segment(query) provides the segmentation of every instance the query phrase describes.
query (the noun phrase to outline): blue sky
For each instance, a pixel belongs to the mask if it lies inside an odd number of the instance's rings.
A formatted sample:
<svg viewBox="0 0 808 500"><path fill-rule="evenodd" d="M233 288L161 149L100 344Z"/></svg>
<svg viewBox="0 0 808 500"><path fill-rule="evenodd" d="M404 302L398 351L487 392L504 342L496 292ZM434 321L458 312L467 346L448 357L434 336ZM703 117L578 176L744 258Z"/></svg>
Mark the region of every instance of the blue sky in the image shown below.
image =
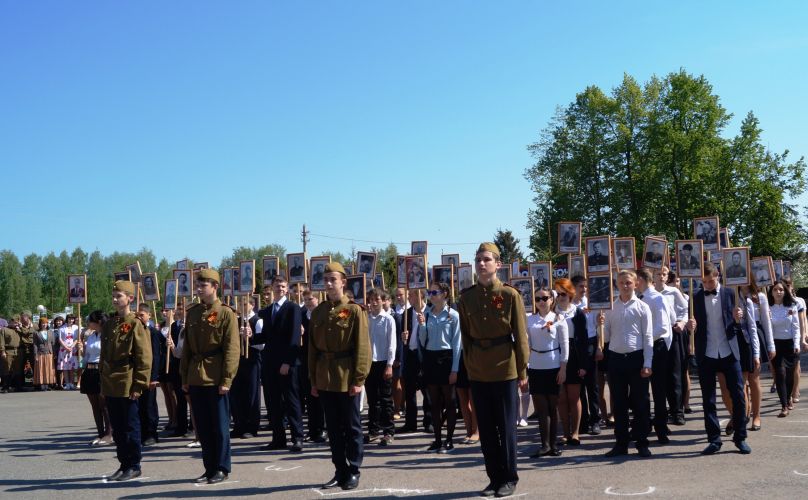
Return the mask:
<svg viewBox="0 0 808 500"><path fill-rule="evenodd" d="M521 174L532 162L526 148L547 125L557 106L565 106L590 83L609 91L627 72L642 81L680 69L705 75L735 118L726 133L734 134L747 110L757 113L772 151L790 149L794 158L807 154L808 9L803 2L781 2L765 6L757 2L512 2L452 1L391 2L367 1L270 2L147 1L124 2L5 1L0 5L0 168L6 179L0 202L0 246L21 255L81 247L88 251L135 251L144 246L170 261L185 257L216 263L236 246L281 243L290 251L300 251L299 231L305 222L312 232L309 255L332 251L365 250L389 241L430 240L430 255L459 252L468 261L478 241L490 240L498 227L511 229L527 248L526 214L532 204L529 186Z"/></svg>

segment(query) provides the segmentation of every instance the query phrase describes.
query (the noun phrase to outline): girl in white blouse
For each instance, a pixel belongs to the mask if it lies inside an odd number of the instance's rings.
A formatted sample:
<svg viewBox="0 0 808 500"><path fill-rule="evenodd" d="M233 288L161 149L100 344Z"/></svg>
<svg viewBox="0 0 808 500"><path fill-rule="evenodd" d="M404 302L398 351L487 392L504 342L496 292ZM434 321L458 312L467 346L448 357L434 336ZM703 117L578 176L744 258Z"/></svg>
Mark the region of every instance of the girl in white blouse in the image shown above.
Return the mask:
<svg viewBox="0 0 808 500"><path fill-rule="evenodd" d="M747 330L750 334L756 333L758 338L760 363L763 363L775 357L775 350L768 301L765 293L760 292L753 282L750 286L740 287L741 296L752 302L752 306L745 318ZM751 424L750 431L758 431L761 427L760 411L762 395L761 390L759 364L757 369L748 373L751 401Z"/></svg>
<svg viewBox="0 0 808 500"><path fill-rule="evenodd" d="M769 291L772 330L776 355L774 360L777 390L782 408L778 417L782 418L788 416L789 412L793 407L791 398L794 382L793 368L795 364L795 358L800 349L800 328L796 304L789 289L781 280L777 280Z"/></svg>
<svg viewBox="0 0 808 500"><path fill-rule="evenodd" d="M548 455L558 457L561 453L557 450L556 443L558 420L557 410L560 385L564 383L569 352L568 345L567 323L564 318L555 313L553 296L549 288L543 287L535 292L535 296L538 312L527 316L527 325L530 354L528 368L529 389L533 399L533 403L539 414L539 427L541 439L541 446L530 458L536 458Z"/></svg>

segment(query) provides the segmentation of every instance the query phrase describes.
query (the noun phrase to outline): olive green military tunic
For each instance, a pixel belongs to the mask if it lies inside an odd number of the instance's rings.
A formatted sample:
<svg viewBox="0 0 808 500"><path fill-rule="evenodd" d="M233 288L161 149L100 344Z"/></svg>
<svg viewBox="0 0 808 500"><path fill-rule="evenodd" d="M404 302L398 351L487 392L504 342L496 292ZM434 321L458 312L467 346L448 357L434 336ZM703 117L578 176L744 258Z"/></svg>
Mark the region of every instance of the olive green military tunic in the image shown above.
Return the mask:
<svg viewBox="0 0 808 500"><path fill-rule="evenodd" d="M6 357L2 360L3 374L10 374L18 370L16 363L18 355L18 351L21 341L19 333L15 330L10 328L5 327L0 330L0 353L5 353Z"/></svg>
<svg viewBox="0 0 808 500"><path fill-rule="evenodd" d="M492 382L526 378L529 355L529 347L526 328L526 315L522 299L518 291L495 278L490 285L484 286L479 283L465 290L461 295L459 306L462 345L465 366L470 380L482 382Z"/></svg>
<svg viewBox="0 0 808 500"><path fill-rule="evenodd" d="M363 386L370 370L371 354L367 315L359 306L349 301L344 295L338 302L327 300L321 303L312 311L310 323L311 334L309 338L308 357L309 375L312 386L322 391L347 392L351 386Z"/></svg>
<svg viewBox="0 0 808 500"><path fill-rule="evenodd" d="M230 387L238 369L240 353L240 340L237 317L233 311L217 299L210 306L202 303L189 306L186 316L186 334L180 366L180 372L183 385L196 386L218 386Z"/></svg>
<svg viewBox="0 0 808 500"><path fill-rule="evenodd" d="M152 364L152 353L150 335L148 331L133 313L127 313L123 318L115 313L103 326L100 339L101 343L100 359L101 387L102 395L110 397L129 397L132 392L144 393L148 388Z"/></svg>

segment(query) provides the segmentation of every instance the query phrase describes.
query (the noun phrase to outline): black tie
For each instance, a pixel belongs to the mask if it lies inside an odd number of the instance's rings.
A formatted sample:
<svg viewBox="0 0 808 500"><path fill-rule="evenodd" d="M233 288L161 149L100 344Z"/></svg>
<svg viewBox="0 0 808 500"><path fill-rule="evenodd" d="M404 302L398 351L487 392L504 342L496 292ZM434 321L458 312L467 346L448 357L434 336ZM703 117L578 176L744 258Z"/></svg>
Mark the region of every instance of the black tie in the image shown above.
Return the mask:
<svg viewBox="0 0 808 500"><path fill-rule="evenodd" d="M641 301L643 298L643 294L639 294L641 295L638 295L638 297Z"/></svg>
<svg viewBox="0 0 808 500"><path fill-rule="evenodd" d="M707 291L705 289L704 294L706 296L713 295L717 295L717 290Z"/></svg>

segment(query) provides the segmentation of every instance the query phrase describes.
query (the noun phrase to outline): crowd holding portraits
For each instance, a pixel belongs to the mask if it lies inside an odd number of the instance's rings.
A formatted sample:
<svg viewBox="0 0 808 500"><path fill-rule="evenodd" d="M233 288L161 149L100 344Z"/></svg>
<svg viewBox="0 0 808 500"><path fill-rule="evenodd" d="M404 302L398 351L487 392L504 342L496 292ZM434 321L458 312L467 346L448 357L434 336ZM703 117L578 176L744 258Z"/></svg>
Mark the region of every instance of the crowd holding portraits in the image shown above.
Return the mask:
<svg viewBox="0 0 808 500"><path fill-rule="evenodd" d="M579 254L581 251L581 235L582 223L566 221L558 223L558 248L559 253Z"/></svg>
<svg viewBox="0 0 808 500"><path fill-rule="evenodd" d="M702 270L703 264L703 242L700 240L676 240L674 244L676 255L676 263L677 271L681 277L700 277L704 274Z"/></svg>

